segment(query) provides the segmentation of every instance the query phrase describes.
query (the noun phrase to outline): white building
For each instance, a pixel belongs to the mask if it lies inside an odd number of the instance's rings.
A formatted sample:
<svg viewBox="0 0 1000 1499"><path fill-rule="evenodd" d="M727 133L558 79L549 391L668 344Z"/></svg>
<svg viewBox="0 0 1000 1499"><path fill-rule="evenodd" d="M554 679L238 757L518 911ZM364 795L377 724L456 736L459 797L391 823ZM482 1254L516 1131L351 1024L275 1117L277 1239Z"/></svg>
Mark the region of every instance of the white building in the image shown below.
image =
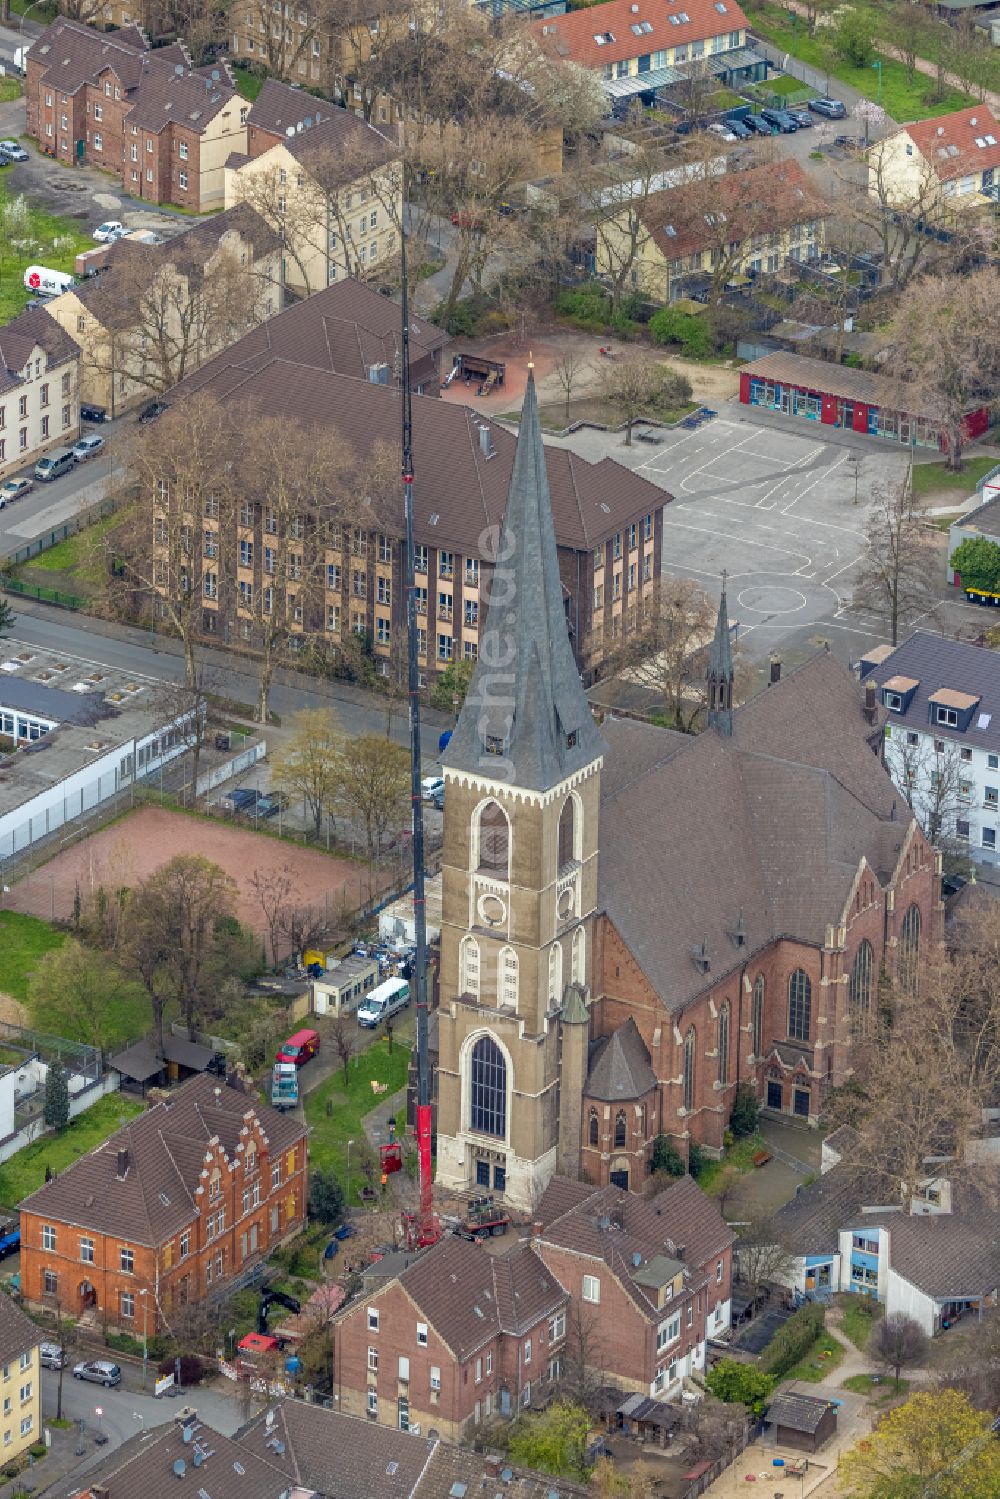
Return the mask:
<svg viewBox="0 0 1000 1499"><path fill-rule="evenodd" d="M0 480L33 464L43 451L55 445L72 445L79 437L79 348L42 307L24 312L0 328Z"/></svg>
<svg viewBox="0 0 1000 1499"><path fill-rule="evenodd" d="M0 743L12 752L3 755L0 783L0 862L12 858L132 784L157 771L191 745L194 710L177 714L156 701L157 683L32 647L19 649L8 640L9 656L0 656Z"/></svg>
<svg viewBox="0 0 1000 1499"><path fill-rule="evenodd" d="M866 654L860 661L861 681L873 684L878 701L887 712L885 762L895 782L916 813L931 841L967 850L970 858L992 866L1000 862L1000 657L989 650L919 630L906 643L894 649L883 645Z"/></svg>

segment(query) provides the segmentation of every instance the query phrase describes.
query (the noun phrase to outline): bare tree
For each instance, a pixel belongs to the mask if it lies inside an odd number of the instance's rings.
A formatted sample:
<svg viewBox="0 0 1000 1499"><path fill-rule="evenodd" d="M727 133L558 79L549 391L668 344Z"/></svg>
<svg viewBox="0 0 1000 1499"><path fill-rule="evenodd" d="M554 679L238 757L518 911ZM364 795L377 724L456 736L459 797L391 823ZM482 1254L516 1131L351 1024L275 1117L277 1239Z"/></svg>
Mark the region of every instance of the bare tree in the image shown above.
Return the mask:
<svg viewBox="0 0 1000 1499"><path fill-rule="evenodd" d="M358 1037L357 1024L354 1016L340 1008L330 1027L330 1038L343 1070L345 1085L349 1080L350 1062L357 1048Z"/></svg>
<svg viewBox="0 0 1000 1499"><path fill-rule="evenodd" d="M663 364L639 354L614 359L603 372L601 393L625 425L625 445L631 446L634 423L642 416L650 416L690 399L691 387L685 376Z"/></svg>
<svg viewBox="0 0 1000 1499"><path fill-rule="evenodd" d="M884 621L894 647L898 641L900 628L934 607L936 602L931 581L934 569L933 548L921 524L921 518L913 496L910 473L902 480L887 479L872 485L872 506L866 526L866 549L855 581L854 606L866 609Z"/></svg>
<svg viewBox="0 0 1000 1499"><path fill-rule="evenodd" d="M565 399L564 410L567 423L569 419L571 397L573 389L584 367L584 363L578 353L568 348L554 367L553 372L563 391Z"/></svg>
<svg viewBox="0 0 1000 1499"><path fill-rule="evenodd" d="M950 741L940 741L942 749L933 748L921 734L912 745L905 733L896 730L886 745L886 760L894 779L906 797L932 845L953 858L963 854L968 863L968 842L958 837L957 822L964 811L967 815L973 784L961 756L959 746Z"/></svg>
<svg viewBox="0 0 1000 1499"><path fill-rule="evenodd" d="M297 888L291 866L287 863L279 869L255 869L247 882L257 899L267 926L271 952L272 966L278 963L277 943L284 911L290 899Z"/></svg>
<svg viewBox="0 0 1000 1499"><path fill-rule="evenodd" d="M874 1359L892 1369L898 1387L901 1371L905 1367L922 1364L928 1350L928 1341L919 1324L913 1319L901 1312L881 1317L872 1330L869 1342L869 1351Z"/></svg>
<svg viewBox="0 0 1000 1499"><path fill-rule="evenodd" d="M789 1287L793 1283L797 1258L788 1252L781 1243L771 1218L765 1214L751 1220L746 1226L741 1228L736 1248L738 1279L750 1287L756 1297L769 1282Z"/></svg>
<svg viewBox="0 0 1000 1499"><path fill-rule="evenodd" d="M591 1308L573 1299L566 1308L567 1334L563 1357L562 1388L574 1403L587 1407L604 1382L606 1353L600 1321Z"/></svg>

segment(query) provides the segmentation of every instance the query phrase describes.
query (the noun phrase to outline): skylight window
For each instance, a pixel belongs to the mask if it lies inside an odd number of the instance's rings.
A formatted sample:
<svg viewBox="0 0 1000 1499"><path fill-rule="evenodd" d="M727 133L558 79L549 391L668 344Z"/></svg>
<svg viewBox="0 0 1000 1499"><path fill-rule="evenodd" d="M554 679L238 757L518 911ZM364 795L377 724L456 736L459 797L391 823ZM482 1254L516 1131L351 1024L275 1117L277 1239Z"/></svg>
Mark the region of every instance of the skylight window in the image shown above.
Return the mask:
<svg viewBox="0 0 1000 1499"><path fill-rule="evenodd" d="M991 134L987 134L984 139L988 145L997 145L996 137Z"/></svg>
<svg viewBox="0 0 1000 1499"><path fill-rule="evenodd" d="M643 21L641 25L642 32L646 34L651 33L653 29L652 23L648 21Z"/></svg>
<svg viewBox="0 0 1000 1499"><path fill-rule="evenodd" d="M671 224L667 224L665 230L668 237L676 237L676 228Z"/></svg>
<svg viewBox="0 0 1000 1499"><path fill-rule="evenodd" d="M985 138L981 137L977 137L975 142L978 148L983 149L985 148L986 144Z"/></svg>
<svg viewBox="0 0 1000 1499"><path fill-rule="evenodd" d="M714 7L718 13L723 14L727 13L727 7L723 0L716 0L715 7Z"/></svg>
<svg viewBox="0 0 1000 1499"><path fill-rule="evenodd" d="M599 46L614 42L615 38L611 31L599 34L594 34L595 43Z"/></svg>
<svg viewBox="0 0 1000 1499"><path fill-rule="evenodd" d="M642 33L642 26L637 23L633 23L631 27L632 33L639 37Z"/></svg>

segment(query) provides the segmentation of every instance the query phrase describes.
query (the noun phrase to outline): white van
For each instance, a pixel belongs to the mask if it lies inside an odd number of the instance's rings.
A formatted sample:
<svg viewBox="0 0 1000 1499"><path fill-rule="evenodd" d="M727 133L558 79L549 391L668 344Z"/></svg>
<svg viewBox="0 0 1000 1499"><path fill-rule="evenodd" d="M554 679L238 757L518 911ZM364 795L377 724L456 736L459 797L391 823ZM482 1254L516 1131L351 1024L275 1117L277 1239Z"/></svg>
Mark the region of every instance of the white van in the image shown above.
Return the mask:
<svg viewBox="0 0 1000 1499"><path fill-rule="evenodd" d="M382 1022L407 1006L410 998L409 982L401 978L394 978L385 981L372 991L358 1008L357 1015L359 1024L365 1028L374 1029Z"/></svg>
<svg viewBox="0 0 1000 1499"><path fill-rule="evenodd" d="M37 296L57 296L77 285L76 279L72 274L60 272L38 265L31 265L24 272L23 278L25 289Z"/></svg>

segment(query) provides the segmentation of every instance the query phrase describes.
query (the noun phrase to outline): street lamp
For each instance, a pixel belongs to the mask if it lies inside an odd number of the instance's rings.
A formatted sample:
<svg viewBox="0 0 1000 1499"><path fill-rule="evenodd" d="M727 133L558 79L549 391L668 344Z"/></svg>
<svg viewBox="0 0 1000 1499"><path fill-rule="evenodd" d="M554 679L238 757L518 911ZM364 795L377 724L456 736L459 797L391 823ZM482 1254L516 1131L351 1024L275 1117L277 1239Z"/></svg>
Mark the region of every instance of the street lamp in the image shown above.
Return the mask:
<svg viewBox="0 0 1000 1499"><path fill-rule="evenodd" d="M350 1184L350 1155L351 1149L354 1143L353 1139L349 1139L347 1143L347 1165L346 1180L345 1203L349 1208Z"/></svg>
<svg viewBox="0 0 1000 1499"><path fill-rule="evenodd" d="M881 105L882 77L882 72L883 64L881 58L871 64L872 69L877 71L878 82L877 85L877 98L876 102Z"/></svg>

